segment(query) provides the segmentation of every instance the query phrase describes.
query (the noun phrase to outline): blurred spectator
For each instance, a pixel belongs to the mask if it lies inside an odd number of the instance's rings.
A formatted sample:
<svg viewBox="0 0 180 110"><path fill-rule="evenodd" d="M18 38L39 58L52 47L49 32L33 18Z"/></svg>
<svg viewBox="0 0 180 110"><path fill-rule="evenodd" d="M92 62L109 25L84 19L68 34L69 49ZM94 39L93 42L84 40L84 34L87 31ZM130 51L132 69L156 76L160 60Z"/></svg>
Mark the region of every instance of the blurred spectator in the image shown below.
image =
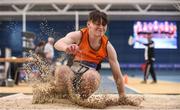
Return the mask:
<svg viewBox="0 0 180 110"><path fill-rule="evenodd" d="M43 40L39 42L35 49L35 53L41 57L45 58L44 49L45 43L46 45L45 40L44 42Z"/></svg>
<svg viewBox="0 0 180 110"><path fill-rule="evenodd" d="M54 38L50 37L49 36L48 41L45 45L44 49L45 57L49 63L52 63L54 56L54 47L53 49L54 42Z"/></svg>

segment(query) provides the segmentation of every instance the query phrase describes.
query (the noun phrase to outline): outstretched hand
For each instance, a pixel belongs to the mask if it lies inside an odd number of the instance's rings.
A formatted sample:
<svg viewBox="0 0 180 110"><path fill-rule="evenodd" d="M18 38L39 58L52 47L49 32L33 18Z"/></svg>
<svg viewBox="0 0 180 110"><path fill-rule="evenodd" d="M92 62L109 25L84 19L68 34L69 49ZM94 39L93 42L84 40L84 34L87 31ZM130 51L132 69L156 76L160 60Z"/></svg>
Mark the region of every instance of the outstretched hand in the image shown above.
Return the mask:
<svg viewBox="0 0 180 110"><path fill-rule="evenodd" d="M135 42L137 42L141 44L143 42L138 41L140 40L135 39Z"/></svg>

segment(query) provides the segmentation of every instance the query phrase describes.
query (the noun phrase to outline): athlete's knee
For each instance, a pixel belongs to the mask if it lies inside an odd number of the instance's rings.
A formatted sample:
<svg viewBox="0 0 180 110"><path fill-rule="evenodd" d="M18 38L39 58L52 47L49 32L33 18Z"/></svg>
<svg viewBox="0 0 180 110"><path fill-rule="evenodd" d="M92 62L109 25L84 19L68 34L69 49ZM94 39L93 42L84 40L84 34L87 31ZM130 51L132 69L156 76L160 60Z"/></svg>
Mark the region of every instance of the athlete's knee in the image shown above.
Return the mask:
<svg viewBox="0 0 180 110"><path fill-rule="evenodd" d="M65 65L59 65L61 66L56 66L56 71L55 72L57 73L62 72L66 72L71 69L67 66Z"/></svg>
<svg viewBox="0 0 180 110"><path fill-rule="evenodd" d="M96 81L97 82L101 81L100 80L100 74L95 70L89 70L83 74L82 79L85 80L92 82Z"/></svg>
<svg viewBox="0 0 180 110"><path fill-rule="evenodd" d="M59 78L60 76L60 78L65 77L67 77L74 74L72 72L71 70L68 66L64 65L60 65L62 66L57 66L55 72L55 78Z"/></svg>
<svg viewBox="0 0 180 110"><path fill-rule="evenodd" d="M81 79L80 89L80 93L81 97L85 99L87 98L91 95L98 89L100 82L100 76L98 72L93 70L88 70L88 71L84 73Z"/></svg>
<svg viewBox="0 0 180 110"><path fill-rule="evenodd" d="M71 80L73 76L73 74L69 67L67 66L61 65L63 66L57 66L55 72L55 81L54 82L57 88L55 88L59 91L67 91L66 88L67 84L66 86L67 82L67 81L71 81Z"/></svg>

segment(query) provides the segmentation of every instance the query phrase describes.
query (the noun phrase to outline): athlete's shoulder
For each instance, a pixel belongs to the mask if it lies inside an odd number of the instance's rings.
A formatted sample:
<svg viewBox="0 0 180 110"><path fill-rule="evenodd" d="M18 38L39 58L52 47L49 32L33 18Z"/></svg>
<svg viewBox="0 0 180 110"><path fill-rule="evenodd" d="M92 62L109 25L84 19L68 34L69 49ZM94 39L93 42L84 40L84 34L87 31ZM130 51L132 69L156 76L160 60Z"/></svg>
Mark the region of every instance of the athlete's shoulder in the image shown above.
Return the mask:
<svg viewBox="0 0 180 110"><path fill-rule="evenodd" d="M86 27L85 28L81 28L80 31L83 33L88 31L88 28Z"/></svg>

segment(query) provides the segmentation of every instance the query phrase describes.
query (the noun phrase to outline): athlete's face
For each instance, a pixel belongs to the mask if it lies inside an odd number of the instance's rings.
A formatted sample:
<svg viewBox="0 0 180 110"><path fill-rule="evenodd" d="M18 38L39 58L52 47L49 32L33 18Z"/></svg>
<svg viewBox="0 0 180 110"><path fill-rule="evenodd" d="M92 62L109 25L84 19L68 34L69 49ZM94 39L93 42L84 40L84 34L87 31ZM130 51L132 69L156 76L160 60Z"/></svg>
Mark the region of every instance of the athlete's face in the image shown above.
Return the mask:
<svg viewBox="0 0 180 110"><path fill-rule="evenodd" d="M98 37L102 37L105 33L107 29L107 24L104 24L96 22L88 21L87 25L89 29L90 33L91 33L95 36Z"/></svg>

